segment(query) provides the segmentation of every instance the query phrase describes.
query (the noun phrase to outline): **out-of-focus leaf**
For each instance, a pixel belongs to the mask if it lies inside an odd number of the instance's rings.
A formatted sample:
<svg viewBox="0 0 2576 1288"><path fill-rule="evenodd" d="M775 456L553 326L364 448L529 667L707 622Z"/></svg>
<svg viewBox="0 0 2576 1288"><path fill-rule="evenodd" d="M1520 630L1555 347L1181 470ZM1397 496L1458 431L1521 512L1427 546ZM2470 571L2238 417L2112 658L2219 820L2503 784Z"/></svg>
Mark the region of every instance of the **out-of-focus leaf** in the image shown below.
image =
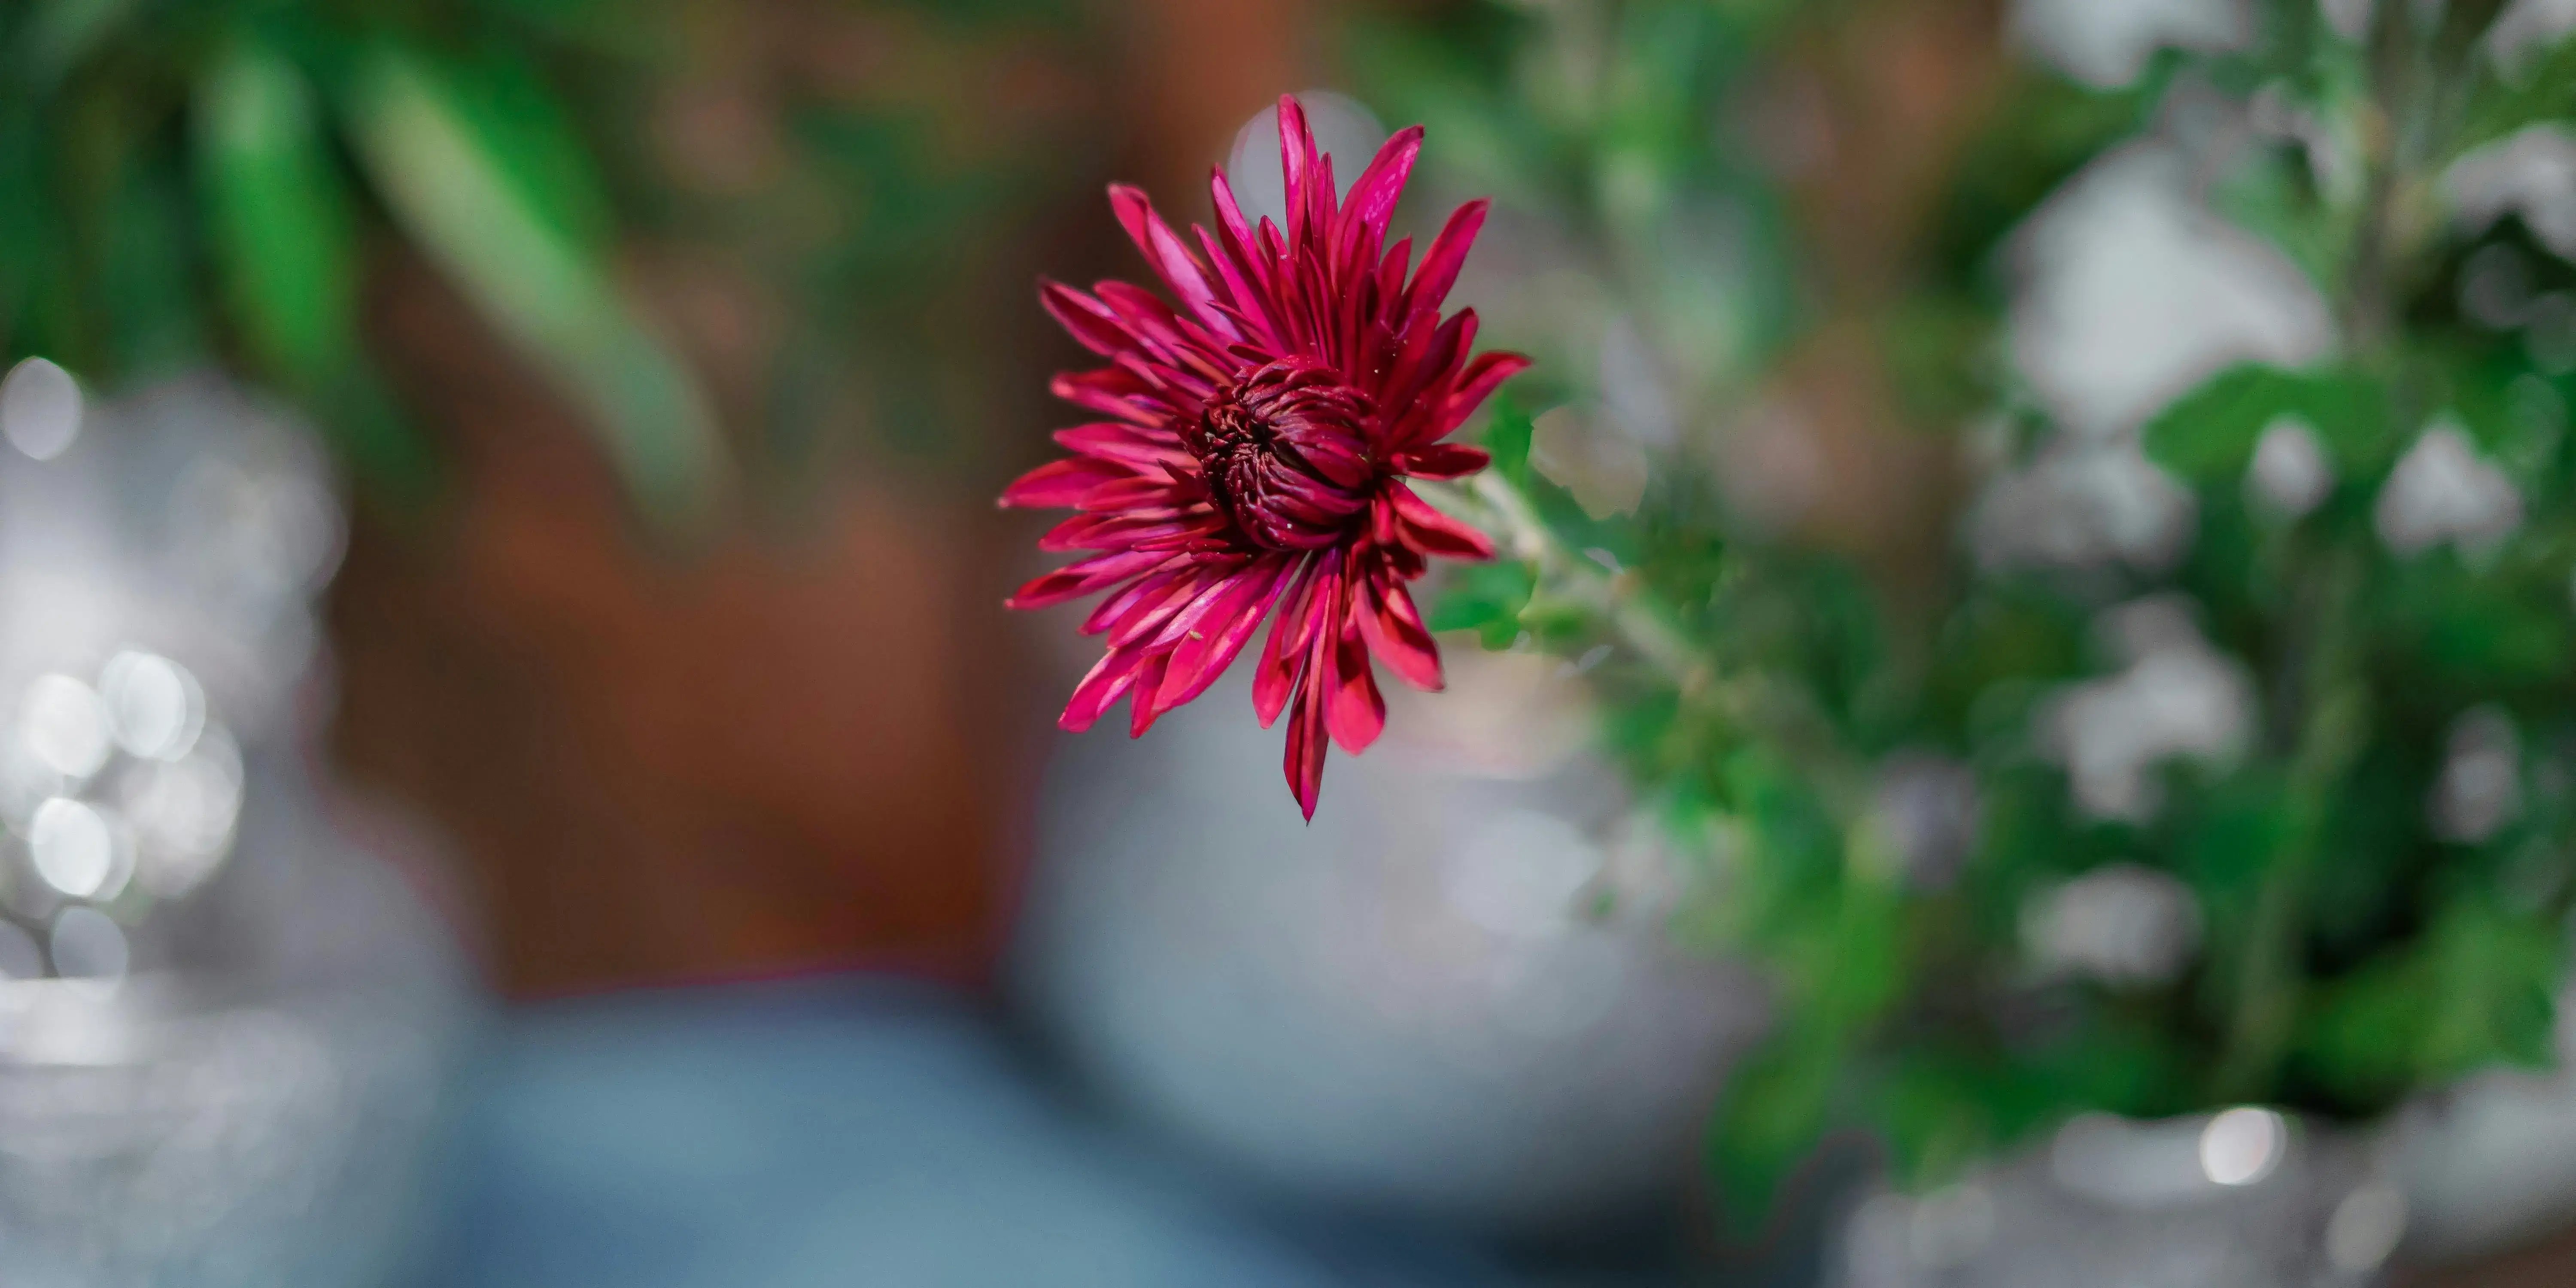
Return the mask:
<svg viewBox="0 0 2576 1288"><path fill-rule="evenodd" d="M2339 221L2320 218L2304 150L2285 146L2251 150L2210 190L2209 201L2221 215L2276 247L2322 291L2332 292L2349 260L2351 228Z"/></svg>
<svg viewBox="0 0 2576 1288"><path fill-rule="evenodd" d="M2316 1077L2358 1105L2377 1108L2415 1085L2449 1080L2495 1062L2543 1068L2551 1057L2555 991L2563 968L2562 934L2544 918L2512 915L2471 896L2453 900L2423 938L2357 972L2331 990L2309 1020L2302 1053Z"/></svg>
<svg viewBox="0 0 2576 1288"><path fill-rule="evenodd" d="M110 357L118 370L146 377L169 373L204 360L207 341L193 295L193 265L190 258L196 247L183 185L174 161L155 151L130 153L106 204L99 271L94 286L112 322Z"/></svg>
<svg viewBox="0 0 2576 1288"><path fill-rule="evenodd" d="M433 475L432 455L377 382L358 341L356 299L359 266L347 197L327 147L315 98L297 66L275 51L244 38L216 56L196 86L193 117L200 181L206 196L214 253L233 311L254 357L317 405L321 421L361 476L399 496L418 495Z"/></svg>
<svg viewBox="0 0 2576 1288"><path fill-rule="evenodd" d="M2515 68L2490 73L2479 85L2467 112L2467 119L2454 141L2458 151L2464 152L2505 137L2536 123L2576 118L2576 39L2560 39L2547 49L2524 57Z"/></svg>
<svg viewBox="0 0 2576 1288"><path fill-rule="evenodd" d="M0 244L9 250L0 256L0 334L17 351L53 353L77 362L79 355L69 341L78 312L68 234L58 195L48 190L43 121L33 111L0 112Z"/></svg>
<svg viewBox="0 0 2576 1288"><path fill-rule="evenodd" d="M22 89L40 92L47 91L135 14L138 0L25 0L25 7L15 29L0 24L0 32L8 35L15 46L8 61L15 64L7 73L21 78Z"/></svg>
<svg viewBox="0 0 2576 1288"><path fill-rule="evenodd" d="M521 57L489 55L463 63L442 65L444 98L529 210L549 230L587 256L605 256L612 248L614 221L607 192L591 150L563 104L536 69Z"/></svg>
<svg viewBox="0 0 2576 1288"><path fill-rule="evenodd" d="M209 201L218 259L244 330L261 357L309 382L352 353L357 259L346 201L325 151L315 104L301 73L283 57L244 40L216 59L197 86L194 119L201 176Z"/></svg>
<svg viewBox="0 0 2576 1288"><path fill-rule="evenodd" d="M590 420L642 510L661 524L687 529L712 518L730 484L731 470L710 404L687 369L651 332L615 287L607 265L575 243L520 184L456 105L443 75L423 58L390 46L373 50L355 74L349 112L352 142L396 219L451 274L502 333L535 358Z"/></svg>
<svg viewBox="0 0 2576 1288"><path fill-rule="evenodd" d="M1817 1033L1801 1041L1775 1040L1763 1053L1731 1074L1712 1124L1709 1154L1724 1221L1733 1237L1749 1241L1769 1226L1788 1181L1815 1153L1830 1126L1838 1085L1845 1073L1849 1051L1826 1034Z"/></svg>
<svg viewBox="0 0 2576 1288"><path fill-rule="evenodd" d="M2224 781L2184 825L2178 844L2182 875L2188 878L2204 907L2214 904L2250 904L2262 880L2292 831L2278 776L2248 770Z"/></svg>
<svg viewBox="0 0 2576 1288"><path fill-rule="evenodd" d="M1498 393L1493 400L1493 409L1483 441L1493 459L1490 467L1501 477L1517 486L1525 484L1529 477L1529 460L1534 434L1533 418L1507 393Z"/></svg>
<svg viewBox="0 0 2576 1288"><path fill-rule="evenodd" d="M2232 485L2242 477L2263 431L2280 417L2293 417L2305 423L2344 472L2363 472L2383 459L2387 449L2385 394L2375 381L2339 370L2293 371L2260 364L2243 364L2227 370L2168 407L2144 428L2144 445L2152 460L2196 483Z"/></svg>
<svg viewBox="0 0 2576 1288"><path fill-rule="evenodd" d="M1836 1102L1859 1069L1860 1045L1900 995L1904 954L1900 897L1891 887L1852 879L1827 901L1818 915L1789 927L1785 942L1773 953L1784 1027L1730 1083L1720 1106L1711 1147L1728 1220L1738 1235L1748 1235L1768 1224L1785 1180L1810 1157L1833 1121Z"/></svg>
<svg viewBox="0 0 2576 1288"><path fill-rule="evenodd" d="M1940 1053L1927 1052L1897 1059L1876 1106L1877 1125L1890 1147L1892 1169L1898 1184L1918 1189L1930 1186L1991 1148L1997 1131L1985 1101L1993 1092L1986 1079L1960 1061L1942 1059Z"/></svg>
<svg viewBox="0 0 2576 1288"><path fill-rule="evenodd" d="M1426 624L1436 632L1476 630L1484 647L1497 650L1508 647L1522 630L1520 618L1535 584L1530 567L1518 561L1506 559L1484 564L1468 565L1454 571L1429 612Z"/></svg>

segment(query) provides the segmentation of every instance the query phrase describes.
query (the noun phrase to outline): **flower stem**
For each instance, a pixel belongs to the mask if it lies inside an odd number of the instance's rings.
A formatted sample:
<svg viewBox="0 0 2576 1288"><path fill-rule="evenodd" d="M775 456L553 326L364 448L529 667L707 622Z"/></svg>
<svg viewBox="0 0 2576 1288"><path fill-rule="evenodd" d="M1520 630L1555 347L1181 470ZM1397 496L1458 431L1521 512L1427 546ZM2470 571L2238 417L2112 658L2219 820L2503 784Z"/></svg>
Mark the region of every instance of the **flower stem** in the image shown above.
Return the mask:
<svg viewBox="0 0 2576 1288"><path fill-rule="evenodd" d="M2226 1037L2210 1089L2221 1100L2260 1099L2273 1089L2295 1034L2304 988L2303 953L2307 930L2306 907L2337 788L2366 739L2368 694L2356 675L2358 653L2354 617L2365 576L2359 552L2346 547L2332 552L2318 575L2311 620L2315 629L2304 648L2300 726L2288 769L2284 834L2260 885L2233 982Z"/></svg>
<svg viewBox="0 0 2576 1288"><path fill-rule="evenodd" d="M1868 767L1846 747L1827 716L1796 688L1757 671L1731 669L1675 625L1675 615L1633 574L1611 570L1564 542L1539 516L1523 491L1489 470L1473 479L1465 493L1436 485L1414 485L1436 503L1481 509L1493 534L1510 552L1535 563L1548 590L1581 606L1606 627L1614 642L1673 686L1682 704L1710 713L1737 735L1758 739L1797 766L1809 785L1844 824L1856 824L1867 806Z"/></svg>

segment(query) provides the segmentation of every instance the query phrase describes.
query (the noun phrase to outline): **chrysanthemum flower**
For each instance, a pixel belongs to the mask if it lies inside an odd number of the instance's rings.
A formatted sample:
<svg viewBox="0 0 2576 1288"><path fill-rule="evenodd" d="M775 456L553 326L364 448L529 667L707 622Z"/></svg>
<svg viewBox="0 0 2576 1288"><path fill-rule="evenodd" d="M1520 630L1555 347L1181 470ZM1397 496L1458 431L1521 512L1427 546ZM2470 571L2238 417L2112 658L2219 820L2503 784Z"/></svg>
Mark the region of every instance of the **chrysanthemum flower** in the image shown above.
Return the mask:
<svg viewBox="0 0 2576 1288"><path fill-rule="evenodd" d="M1106 634L1107 651L1074 692L1059 724L1084 730L1123 695L1131 704L1131 736L1209 688L1276 607L1253 687L1262 726L1289 710L1285 773L1302 811L1313 816L1329 738L1355 754L1377 738L1386 716L1371 657L1419 689L1442 687L1441 660L1405 584L1423 575L1429 556L1490 559L1488 539L1421 500L1403 480L1461 478L1488 463L1482 450L1442 441L1527 360L1501 352L1469 357L1478 324L1473 310L1439 313L1487 210L1480 200L1454 212L1408 279L1411 239L1384 246L1388 224L1422 143L1418 126L1394 135L1339 201L1329 158L1322 156L1293 97L1278 106L1288 226L1248 223L1221 169L1211 179L1217 231L1194 227L1184 243L1134 187L1112 186L1112 208L1180 307L1125 282L1102 282L1089 294L1046 281L1042 301L1073 336L1110 365L1054 379L1054 394L1104 418L1054 435L1073 455L1034 470L1007 489L1002 505L1079 510L1041 540L1042 549L1096 552L1022 587L1011 606L1036 609L1107 590L1081 629Z"/></svg>

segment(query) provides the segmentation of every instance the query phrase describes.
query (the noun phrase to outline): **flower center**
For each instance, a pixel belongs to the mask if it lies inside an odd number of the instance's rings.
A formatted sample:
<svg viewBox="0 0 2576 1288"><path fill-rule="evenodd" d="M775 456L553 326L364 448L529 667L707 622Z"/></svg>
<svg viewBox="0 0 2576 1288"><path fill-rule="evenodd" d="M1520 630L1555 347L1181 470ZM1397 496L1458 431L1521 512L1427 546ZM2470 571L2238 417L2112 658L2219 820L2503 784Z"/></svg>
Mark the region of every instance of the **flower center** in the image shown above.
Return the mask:
<svg viewBox="0 0 2576 1288"><path fill-rule="evenodd" d="M1195 419L1182 426L1183 440L1199 460L1210 498L1256 545L1278 550L1314 549L1338 543L1366 507L1379 470L1369 458L1366 428L1373 410L1367 395L1346 385L1329 369L1291 360L1270 363L1215 394Z"/></svg>

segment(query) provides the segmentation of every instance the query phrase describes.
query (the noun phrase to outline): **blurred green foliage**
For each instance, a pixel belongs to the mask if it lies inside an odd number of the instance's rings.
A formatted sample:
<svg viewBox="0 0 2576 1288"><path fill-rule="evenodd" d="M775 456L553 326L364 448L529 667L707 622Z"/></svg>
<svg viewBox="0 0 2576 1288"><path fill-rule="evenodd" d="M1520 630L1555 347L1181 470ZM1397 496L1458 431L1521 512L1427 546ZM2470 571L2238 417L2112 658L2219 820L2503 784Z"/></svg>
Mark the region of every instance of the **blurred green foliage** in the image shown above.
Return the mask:
<svg viewBox="0 0 2576 1288"><path fill-rule="evenodd" d="M1489 420L1496 467L1463 495L1517 557L1454 579L1434 618L1491 646L1589 655L1608 745L1695 878L1675 934L1767 964L1780 1011L1775 1034L1725 1091L1709 1144L1718 1187L1740 1231L1760 1228L1782 1186L1829 1132L1862 1128L1886 1145L1899 1180L1928 1186L2082 1111L2164 1116L2248 1101L2361 1118L2477 1069L2549 1062L2576 877L2576 450L2565 431L2576 386L2576 270L2516 215L2476 223L2449 206L2445 179L2470 151L2576 115L2576 41L2507 57L2481 42L2498 5L2388 6L2358 39L2336 33L2309 0L2258 4L2253 40L2237 52L2158 54L2133 86L2099 90L2010 58L1978 84L1974 130L1940 160L1936 198L1890 237L1903 261L1878 295L1848 291L1822 222L1789 217L1817 176L1763 129L1796 122L1801 80L1839 39L1908 5L1565 0L1547 6L1459 3L1354 30L1361 83L1391 118L1427 122L1433 183L1497 196L1506 272L1483 285L1489 336L1543 358ZM2234 142L2195 154L2202 195L2316 286L2340 339L2309 367L2231 366L2153 415L2134 440L2190 498L2190 538L2177 557L2067 569L1981 564L1964 538L1904 574L1734 514L1709 447L1803 378L1795 355L1855 314L1888 390L1878 434L1950 433L1987 474L2028 461L2064 434L2004 353L2014 233L2097 157L2197 118ZM2222 673L2246 676L2248 736L2235 754L2154 757L2144 810L2088 805L2052 728L2069 696L2122 671L2110 610L2160 598L2185 605ZM2109 873L2183 892L2190 950L2174 970L2127 976L2052 962L2033 926L2077 879ZM1634 513L1594 519L1532 458L1533 411L1609 422L1641 378L1659 386L1676 428ZM2448 427L2509 495L2485 494L2486 532L2412 539L2391 524L2391 481ZM1886 791L1898 764L1931 756L1973 782L1973 833L1954 869L1923 869ZM2322 480L2308 506L2265 501L2256 457L2276 431L2312 441ZM1591 338L1625 326L1642 340L1642 364ZM2464 792L2493 808L2446 824L2441 800Z"/></svg>
<svg viewBox="0 0 2576 1288"><path fill-rule="evenodd" d="M0 8L0 335L10 356L42 354L109 385L218 361L305 404L360 477L386 498L417 498L436 486L437 454L364 343L362 291L386 249L399 242L432 265L581 414L646 516L680 529L704 522L748 471L794 480L833 437L953 445L983 416L992 346L961 342L960 298L1080 164L1082 15L1058 0L751 5L695 0L29 0ZM640 303L636 253L675 248L742 274L744 292L782 313L747 409L720 406L717 383Z"/></svg>

